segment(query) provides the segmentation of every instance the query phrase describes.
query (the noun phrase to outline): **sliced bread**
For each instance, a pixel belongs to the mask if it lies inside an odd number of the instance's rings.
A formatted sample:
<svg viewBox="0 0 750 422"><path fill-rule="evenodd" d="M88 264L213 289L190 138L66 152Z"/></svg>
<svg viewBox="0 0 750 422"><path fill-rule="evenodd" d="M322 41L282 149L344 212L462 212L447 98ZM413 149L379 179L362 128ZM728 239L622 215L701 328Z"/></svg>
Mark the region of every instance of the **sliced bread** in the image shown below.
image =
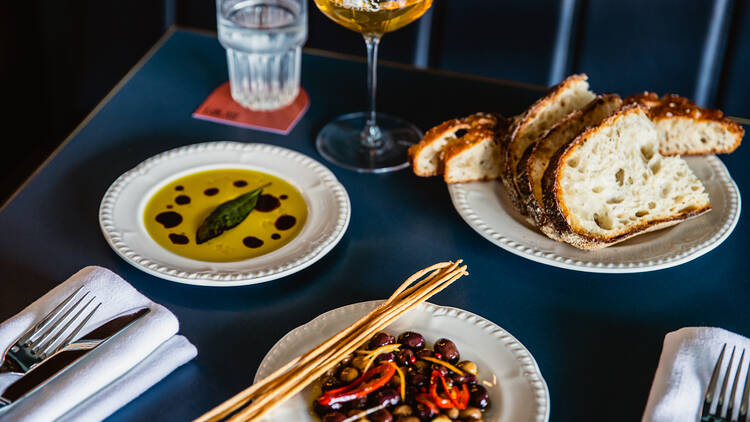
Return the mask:
<svg viewBox="0 0 750 422"><path fill-rule="evenodd" d="M448 143L443 152L444 170L444 179L446 183L460 183L491 180L497 179L501 175L504 149L502 140L506 134L509 123L507 119L500 118L497 125L493 130L486 128L471 129L462 137Z"/></svg>
<svg viewBox="0 0 750 422"><path fill-rule="evenodd" d="M511 200L522 215L527 215L526 206L522 203L520 194L516 185L516 171L518 164L528 147L555 124L571 112L581 108L594 99L595 95L590 91L586 74L570 76L550 90L546 96L538 100L524 113L515 126L506 147L502 179Z"/></svg>
<svg viewBox="0 0 750 422"><path fill-rule="evenodd" d="M452 119L444 122L428 131L420 142L410 147L408 152L414 173L419 176L426 177L435 176L441 174L443 170L442 152L448 143L458 138L471 129L478 128L492 128L497 124L498 118L496 115L488 113L477 113L470 116L459 119Z"/></svg>
<svg viewBox="0 0 750 422"><path fill-rule="evenodd" d="M554 238L555 231L552 225L548 220L543 207L542 184L542 179L552 157L558 149L576 137L588 127L597 125L607 117L621 107L622 101L618 95L610 94L599 96L588 104L582 109L571 113L551 129L534 144L529 147L530 151L525 158L520 161L517 171L517 183L520 193L535 224L545 233Z"/></svg>
<svg viewBox="0 0 750 422"><path fill-rule="evenodd" d="M589 128L557 151L550 162L543 179L543 191L545 208L561 239L578 248L585 249L596 249L612 245L639 234L667 227L710 210L709 198L702 183L692 172L685 161L678 157L663 157L659 152L659 133L648 117L646 107L632 105L623 108L606 119L600 125Z"/></svg>
<svg viewBox="0 0 750 422"><path fill-rule="evenodd" d="M740 144L744 134L744 130L741 125L729 119L719 110L702 108L688 99L674 94L668 94L659 98L657 94L650 92L646 92L625 98L625 104L635 103L641 104L648 108L648 115L655 125L660 137L659 150L662 155L697 155L727 153L733 152Z"/></svg>

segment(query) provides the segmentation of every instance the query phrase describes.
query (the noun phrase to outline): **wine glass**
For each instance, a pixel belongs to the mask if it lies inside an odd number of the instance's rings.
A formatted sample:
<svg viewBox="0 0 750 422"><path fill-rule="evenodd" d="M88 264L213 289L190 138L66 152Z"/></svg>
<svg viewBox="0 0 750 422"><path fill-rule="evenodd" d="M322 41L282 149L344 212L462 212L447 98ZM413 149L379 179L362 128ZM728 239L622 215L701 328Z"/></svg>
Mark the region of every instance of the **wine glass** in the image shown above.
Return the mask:
<svg viewBox="0 0 750 422"><path fill-rule="evenodd" d="M432 6L432 0L314 0L318 8L326 15L339 24L349 29L362 34L366 42L368 62L368 85L369 111L352 113L341 116L326 125L317 136L316 145L320 154L329 161L346 168L360 172L386 172L400 169L408 166L407 155L408 147L421 139L423 134L416 126L398 117L376 112L375 101L378 45L383 34L396 30L414 21L424 14Z"/></svg>

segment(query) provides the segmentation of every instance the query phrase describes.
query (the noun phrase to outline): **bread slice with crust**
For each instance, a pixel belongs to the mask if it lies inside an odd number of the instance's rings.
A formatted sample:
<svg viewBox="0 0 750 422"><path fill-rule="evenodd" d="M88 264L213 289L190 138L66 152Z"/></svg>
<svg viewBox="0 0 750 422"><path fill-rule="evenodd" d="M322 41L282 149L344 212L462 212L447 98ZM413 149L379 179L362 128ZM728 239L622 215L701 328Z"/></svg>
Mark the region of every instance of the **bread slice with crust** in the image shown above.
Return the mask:
<svg viewBox="0 0 750 422"><path fill-rule="evenodd" d="M551 89L547 95L539 99L524 113L515 126L506 148L504 169L502 179L511 200L522 215L527 215L526 206L522 203L520 194L516 185L516 171L518 164L527 148L556 123L573 111L581 108L594 99L595 95L589 90L588 77L584 74L570 76Z"/></svg>
<svg viewBox="0 0 750 422"><path fill-rule="evenodd" d="M648 108L648 116L654 123L661 139L659 148L662 155L698 155L728 153L732 152L739 146L744 135L744 130L741 125L729 119L719 110L702 108L689 99L673 94L668 94L659 98L656 93L645 92L625 98L625 104L635 103L641 104Z"/></svg>
<svg viewBox="0 0 750 422"><path fill-rule="evenodd" d="M670 226L709 211L711 207L704 186L692 172L685 161L678 157L664 157L659 152L659 135L644 106L632 105L623 108L604 120L601 124L587 129L573 140L559 149L552 159L543 179L543 191L546 210L561 239L580 249L596 249L609 246L640 234Z"/></svg>
<svg viewBox="0 0 750 422"><path fill-rule="evenodd" d="M443 172L442 152L448 143L458 138L461 133L458 131L467 131L474 128L492 128L497 124L498 118L496 115L489 113L477 113L464 118L448 120L433 128L428 131L420 142L410 147L408 151L409 157L414 173L419 176L424 177L436 176Z"/></svg>
<svg viewBox="0 0 750 422"><path fill-rule="evenodd" d="M542 179L552 157L558 149L576 137L588 127L598 125L603 120L621 107L622 101L617 94L607 94L596 98L580 110L575 111L554 126L534 144L530 146L520 162L517 171L517 186L528 211L534 222L544 233L553 238L556 233L553 226L546 216L543 205L542 186Z"/></svg>
<svg viewBox="0 0 750 422"><path fill-rule="evenodd" d="M497 179L501 175L504 149L503 140L506 134L509 122L507 118L499 118L497 125L494 129L484 128L471 129L462 137L450 142L443 151L444 171L444 179L446 183L460 183L491 180Z"/></svg>

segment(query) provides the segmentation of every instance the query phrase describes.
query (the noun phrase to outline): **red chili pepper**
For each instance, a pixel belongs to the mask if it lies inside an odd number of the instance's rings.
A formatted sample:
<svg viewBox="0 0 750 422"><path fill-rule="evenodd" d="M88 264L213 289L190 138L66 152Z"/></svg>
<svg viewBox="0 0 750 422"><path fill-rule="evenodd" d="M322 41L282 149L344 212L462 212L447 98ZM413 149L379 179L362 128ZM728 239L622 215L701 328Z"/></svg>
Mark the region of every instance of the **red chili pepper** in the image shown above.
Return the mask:
<svg viewBox="0 0 750 422"><path fill-rule="evenodd" d="M433 413L438 414L440 413L440 410L436 407L435 403L431 400L430 396L424 393L420 393L422 394L418 394L415 398L416 401L423 404L429 408L430 408Z"/></svg>
<svg viewBox="0 0 750 422"><path fill-rule="evenodd" d="M458 398L456 403L456 407L460 410L465 409L468 405L470 397L470 393L468 388L466 384L462 384L462 388L458 394ZM458 388L454 386L454 389L458 390Z"/></svg>
<svg viewBox="0 0 750 422"><path fill-rule="evenodd" d="M447 385L442 375L437 371L433 371L430 382L430 397L435 404L439 407L443 409L449 409L453 407L452 399L443 397L438 394L437 389L437 381L439 378L442 382L443 387L446 391L446 392L450 391L447 387Z"/></svg>
<svg viewBox="0 0 750 422"><path fill-rule="evenodd" d="M351 401L364 396L378 389L383 386L392 378L396 371L395 366L387 363L371 369L349 385L328 391L316 400L323 405L327 405Z"/></svg>

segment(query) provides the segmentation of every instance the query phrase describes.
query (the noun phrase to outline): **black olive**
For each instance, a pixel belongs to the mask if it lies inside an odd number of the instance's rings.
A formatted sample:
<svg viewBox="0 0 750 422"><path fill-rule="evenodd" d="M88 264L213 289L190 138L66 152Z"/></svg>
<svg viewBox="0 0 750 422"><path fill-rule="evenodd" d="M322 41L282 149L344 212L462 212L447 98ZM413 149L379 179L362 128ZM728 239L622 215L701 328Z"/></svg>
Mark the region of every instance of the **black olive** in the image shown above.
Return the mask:
<svg viewBox="0 0 750 422"><path fill-rule="evenodd" d="M315 412L319 415L324 415L342 409L343 407L342 403L333 403L330 405L326 405L320 404L316 399L313 403L313 408Z"/></svg>
<svg viewBox="0 0 750 422"><path fill-rule="evenodd" d="M435 342L434 350L436 354L439 353L442 359L452 363L458 362L460 355L458 350L455 344L451 341L447 339L443 338Z"/></svg>
<svg viewBox="0 0 750 422"><path fill-rule="evenodd" d="M470 403L471 405L480 409L484 409L488 407L490 403L490 399L489 394L485 388L480 385L476 384L469 387L470 395Z"/></svg>
<svg viewBox="0 0 750 422"><path fill-rule="evenodd" d="M412 359L416 360L416 358L413 351L409 349L405 349L401 351L400 351L397 356L397 361L399 365L404 366L411 366L413 362L412 363Z"/></svg>
<svg viewBox="0 0 750 422"><path fill-rule="evenodd" d="M416 352L416 357L419 359L426 357L434 357L434 352L431 350L425 349L423 349Z"/></svg>
<svg viewBox="0 0 750 422"><path fill-rule="evenodd" d="M438 414L435 412L429 407L428 407L422 403L418 403L416 406L416 416L423 420L430 420Z"/></svg>
<svg viewBox="0 0 750 422"><path fill-rule="evenodd" d="M364 409L368 407L368 396L364 396L355 399L347 403L349 408L352 409Z"/></svg>
<svg viewBox="0 0 750 422"><path fill-rule="evenodd" d="M325 422L340 422L345 420L347 416L340 412L331 412L322 417L322 421Z"/></svg>
<svg viewBox="0 0 750 422"><path fill-rule="evenodd" d="M424 337L420 334L415 332L405 332L400 335L397 342L407 348L414 350L419 350L425 347L425 341Z"/></svg>
<svg viewBox="0 0 750 422"><path fill-rule="evenodd" d="M334 377L327 377L323 382L321 387L322 391L328 391L336 388L340 386L340 384L338 380Z"/></svg>
<svg viewBox="0 0 750 422"><path fill-rule="evenodd" d="M410 376L409 380L408 380L410 384L415 386L418 387L423 387L427 385L429 381L429 379L426 375L418 373L414 373L414 374Z"/></svg>
<svg viewBox="0 0 750 422"><path fill-rule="evenodd" d="M370 405L373 407L381 405L386 402L388 407L396 405L400 403L401 399L400 395L395 389L387 388L382 388L371 394Z"/></svg>
<svg viewBox="0 0 750 422"><path fill-rule="evenodd" d="M367 418L372 422L393 422L393 417L391 413L386 409L382 409L367 416Z"/></svg>
<svg viewBox="0 0 750 422"><path fill-rule="evenodd" d="M376 357L375 361L378 362L394 362L396 358L395 354L391 352L386 352L388 353L382 353Z"/></svg>
<svg viewBox="0 0 750 422"><path fill-rule="evenodd" d="M383 346L395 343L395 338L392 336L384 332L379 332L373 336L368 344L368 349L373 350Z"/></svg>
<svg viewBox="0 0 750 422"><path fill-rule="evenodd" d="M477 379L475 375L468 373L464 373L464 375L453 374L451 377L453 380L455 384L465 384L472 385L477 383Z"/></svg>
<svg viewBox="0 0 750 422"><path fill-rule="evenodd" d="M439 373L444 377L446 377L449 373L450 371L444 366L436 364L432 365L432 371L436 371Z"/></svg>
<svg viewBox="0 0 750 422"><path fill-rule="evenodd" d="M409 404L415 404L415 400L416 396L420 393L420 391L418 387L412 385L408 385L406 388L406 402Z"/></svg>

